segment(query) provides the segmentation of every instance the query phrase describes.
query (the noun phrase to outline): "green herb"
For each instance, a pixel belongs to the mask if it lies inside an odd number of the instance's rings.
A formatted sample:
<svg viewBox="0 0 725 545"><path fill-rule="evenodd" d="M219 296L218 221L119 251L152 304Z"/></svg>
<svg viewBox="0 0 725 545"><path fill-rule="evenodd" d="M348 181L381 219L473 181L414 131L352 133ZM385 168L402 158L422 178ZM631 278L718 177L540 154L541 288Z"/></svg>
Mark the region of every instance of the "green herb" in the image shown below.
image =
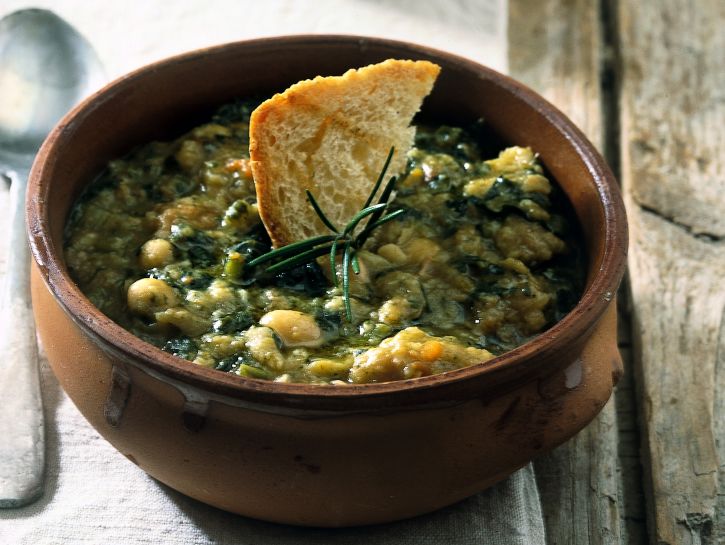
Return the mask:
<svg viewBox="0 0 725 545"><path fill-rule="evenodd" d="M245 310L240 310L229 312L225 312L221 310L216 310L211 314L212 322L212 328L215 333L230 333L244 331L254 323L254 321L249 313Z"/></svg>
<svg viewBox="0 0 725 545"><path fill-rule="evenodd" d="M315 212L322 222L333 234L316 236L275 249L250 261L247 267L253 267L266 263L273 263L266 268L267 274L276 274L308 263L323 255L329 255L329 264L334 285L339 286L336 262L338 252L342 247L342 266L341 275L343 296L347 320L352 322L352 311L350 299L350 268L356 276L360 271L360 265L357 253L375 229L403 215L406 210L399 210L386 214L390 204L389 200L395 188L396 177L392 176L385 186L376 204L371 204L381 186L395 150L391 148L382 169L363 207L340 229L329 220L310 191L306 190L307 199ZM356 234L359 226L367 217L368 223Z"/></svg>
<svg viewBox="0 0 725 545"><path fill-rule="evenodd" d="M257 366L251 365L248 363L242 363L239 367L237 372L240 376L261 379L270 379L274 378L273 373L268 370L262 368Z"/></svg>
<svg viewBox="0 0 725 545"><path fill-rule="evenodd" d="M172 339L166 342L162 348L163 350L181 358L192 360L195 358L198 352L198 345L189 337L182 336L177 338Z"/></svg>

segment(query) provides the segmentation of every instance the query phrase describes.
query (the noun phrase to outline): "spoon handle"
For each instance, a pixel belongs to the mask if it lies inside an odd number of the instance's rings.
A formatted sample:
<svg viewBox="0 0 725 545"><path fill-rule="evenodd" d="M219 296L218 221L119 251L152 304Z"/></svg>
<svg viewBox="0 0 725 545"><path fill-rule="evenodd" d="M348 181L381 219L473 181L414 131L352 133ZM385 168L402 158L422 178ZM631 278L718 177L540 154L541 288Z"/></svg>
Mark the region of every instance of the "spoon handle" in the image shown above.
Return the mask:
<svg viewBox="0 0 725 545"><path fill-rule="evenodd" d="M40 389L37 346L34 321L30 304L29 281L30 256L26 237L24 206L27 173L8 172L7 176L11 178L7 268L3 293L0 326L2 333L0 344L0 400L2 407L0 414L0 508L19 507L35 500L42 492L42 484L45 452L42 401Z"/></svg>

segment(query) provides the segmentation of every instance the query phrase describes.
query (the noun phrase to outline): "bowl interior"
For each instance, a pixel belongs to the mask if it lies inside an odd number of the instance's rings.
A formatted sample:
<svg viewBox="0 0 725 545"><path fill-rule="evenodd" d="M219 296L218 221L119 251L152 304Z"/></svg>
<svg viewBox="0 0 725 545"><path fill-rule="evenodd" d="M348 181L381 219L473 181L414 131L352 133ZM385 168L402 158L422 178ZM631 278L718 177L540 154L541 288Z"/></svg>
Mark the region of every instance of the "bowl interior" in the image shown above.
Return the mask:
<svg viewBox="0 0 725 545"><path fill-rule="evenodd" d="M557 343L574 342L591 327L605 309L600 294L616 289L624 267L624 215L616 185L609 170L585 138L561 113L532 92L508 78L464 59L421 47L389 41L337 36L318 36L269 39L237 43L195 52L152 65L114 82L75 109L57 127L42 148L32 174L28 205L31 242L46 283L77 322L98 338L105 338L110 351L147 362L191 382L201 377L228 391L254 382L194 368L138 340L91 308L67 275L62 258L63 231L70 209L84 187L96 177L110 159L126 154L133 147L152 140L174 137L206 119L218 106L241 97L268 96L297 81L319 75L332 75L389 58L431 59L443 68L432 94L426 99L423 112L451 121L467 121L483 117L491 131L505 143L530 146L539 153L543 164L570 199L578 218L589 257L587 290L577 308L545 335L483 366L407 382L415 384L345 388L345 395L371 395L395 389L425 388L477 374L499 372L504 378L545 363L555 356ZM294 394L308 392L302 385L269 385ZM259 391L268 387L255 385L252 389Z"/></svg>

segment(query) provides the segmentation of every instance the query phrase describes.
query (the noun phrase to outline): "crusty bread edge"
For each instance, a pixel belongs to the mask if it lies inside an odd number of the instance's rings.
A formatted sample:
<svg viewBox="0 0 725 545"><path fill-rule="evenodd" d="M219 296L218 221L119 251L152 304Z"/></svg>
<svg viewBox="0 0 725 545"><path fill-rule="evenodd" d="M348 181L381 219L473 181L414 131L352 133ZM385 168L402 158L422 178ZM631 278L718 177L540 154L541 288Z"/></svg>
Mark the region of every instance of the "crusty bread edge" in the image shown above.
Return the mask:
<svg viewBox="0 0 725 545"><path fill-rule="evenodd" d="M276 221L270 207L265 205L271 192L274 182L270 180L266 170L261 165L269 159L260 146L257 136L257 127L264 126L266 118L276 109L293 102L296 107L304 106L304 96L310 86L315 86L321 81L333 81L337 84L342 84L346 78L354 77L361 71L378 65L395 64L395 71L404 71L403 65L416 64L416 77L420 80L429 80L431 87L439 75L441 69L439 65L426 60L388 59L382 62L363 67L350 69L338 76L321 76L297 82L281 93L277 93L262 103L252 112L250 120L250 142L249 146L250 162L255 184L258 206L260 217L271 238L274 247L280 247L294 242L293 236L284 223ZM404 155L410 150L400 150Z"/></svg>

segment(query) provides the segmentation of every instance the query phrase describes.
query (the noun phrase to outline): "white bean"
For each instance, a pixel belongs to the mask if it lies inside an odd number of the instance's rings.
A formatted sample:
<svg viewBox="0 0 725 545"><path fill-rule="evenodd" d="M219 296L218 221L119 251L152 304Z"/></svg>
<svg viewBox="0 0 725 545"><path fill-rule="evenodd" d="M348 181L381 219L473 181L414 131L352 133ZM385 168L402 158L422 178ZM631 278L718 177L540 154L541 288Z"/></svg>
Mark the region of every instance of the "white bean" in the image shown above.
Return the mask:
<svg viewBox="0 0 725 545"><path fill-rule="evenodd" d="M150 278L144 278L135 282L128 288L127 295L127 300L128 306L133 312L148 316L152 316L157 312L176 306L177 302L177 298L173 289L162 280Z"/></svg>
<svg viewBox="0 0 725 545"><path fill-rule="evenodd" d="M162 239L150 239L141 247L139 257L139 263L143 269L148 269L165 266L173 261L173 246L168 240Z"/></svg>
<svg viewBox="0 0 725 545"><path fill-rule="evenodd" d="M308 314L302 312L290 310L274 310L266 314L260 319L259 323L273 329L287 347L310 346L319 346L323 340L321 330L313 317Z"/></svg>

